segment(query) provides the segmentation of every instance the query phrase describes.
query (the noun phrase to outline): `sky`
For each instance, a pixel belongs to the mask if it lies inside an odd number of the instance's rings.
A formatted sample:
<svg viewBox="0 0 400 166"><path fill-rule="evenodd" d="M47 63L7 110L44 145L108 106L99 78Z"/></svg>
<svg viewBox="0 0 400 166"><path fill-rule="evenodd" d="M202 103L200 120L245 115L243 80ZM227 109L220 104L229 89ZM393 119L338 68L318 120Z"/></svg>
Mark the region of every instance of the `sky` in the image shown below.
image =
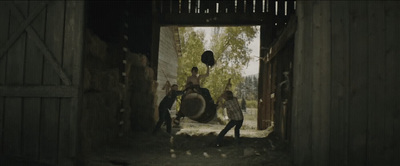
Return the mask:
<svg viewBox="0 0 400 166"><path fill-rule="evenodd" d="M243 76L258 74L259 70L259 61L257 57L259 57L260 43L260 33L258 32L256 36L253 40L248 47L253 51L249 54L252 58L249 63L248 66L245 66L243 71L242 72ZM193 29L198 30L204 30L205 34L205 38L208 42L210 40L213 27L196 27Z"/></svg>

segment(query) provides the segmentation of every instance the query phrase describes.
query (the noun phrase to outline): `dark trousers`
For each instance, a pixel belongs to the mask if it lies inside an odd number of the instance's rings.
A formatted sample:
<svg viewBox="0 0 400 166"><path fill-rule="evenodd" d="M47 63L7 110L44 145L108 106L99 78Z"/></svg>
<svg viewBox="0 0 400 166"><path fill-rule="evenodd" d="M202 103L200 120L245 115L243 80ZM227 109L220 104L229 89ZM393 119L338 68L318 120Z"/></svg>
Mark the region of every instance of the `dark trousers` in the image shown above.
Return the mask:
<svg viewBox="0 0 400 166"><path fill-rule="evenodd" d="M203 95L206 102L214 103L213 99L211 97L209 90L205 88L200 88L200 90Z"/></svg>
<svg viewBox="0 0 400 166"><path fill-rule="evenodd" d="M166 123L167 131L167 132L171 134L171 117L169 112L168 109L159 109L159 119L156 125L154 130L152 131L154 132L158 131L163 123L164 122Z"/></svg>
<svg viewBox="0 0 400 166"><path fill-rule="evenodd" d="M240 135L240 129L243 123L243 120L230 120L223 130L221 131L217 137L217 144L223 143L222 142L222 141L224 137L229 130L235 126L234 132L235 140L239 141Z"/></svg>

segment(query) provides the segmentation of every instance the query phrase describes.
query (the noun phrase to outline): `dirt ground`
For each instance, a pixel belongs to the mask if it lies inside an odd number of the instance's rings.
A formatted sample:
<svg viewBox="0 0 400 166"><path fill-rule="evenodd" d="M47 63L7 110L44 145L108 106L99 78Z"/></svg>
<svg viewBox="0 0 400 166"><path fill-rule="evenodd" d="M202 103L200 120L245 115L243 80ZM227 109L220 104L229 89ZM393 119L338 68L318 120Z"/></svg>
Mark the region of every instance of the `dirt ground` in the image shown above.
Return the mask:
<svg viewBox="0 0 400 166"><path fill-rule="evenodd" d="M233 138L233 129L228 132L221 147L215 147L216 136L222 129L225 126L217 123L210 123L204 124L195 122L185 118L179 126L174 126L171 136L165 132L165 126L162 127L160 132L153 134L149 132L140 132L118 139L114 145L106 145L97 149L90 155L85 158L84 165L93 166L133 166L140 165L181 166L222 165L226 166L237 165L289 166L291 166L292 160L289 153L289 148L287 142L277 139L271 128L264 130L255 130L255 116L250 111L245 114L244 124L241 133L241 144L236 144Z"/></svg>

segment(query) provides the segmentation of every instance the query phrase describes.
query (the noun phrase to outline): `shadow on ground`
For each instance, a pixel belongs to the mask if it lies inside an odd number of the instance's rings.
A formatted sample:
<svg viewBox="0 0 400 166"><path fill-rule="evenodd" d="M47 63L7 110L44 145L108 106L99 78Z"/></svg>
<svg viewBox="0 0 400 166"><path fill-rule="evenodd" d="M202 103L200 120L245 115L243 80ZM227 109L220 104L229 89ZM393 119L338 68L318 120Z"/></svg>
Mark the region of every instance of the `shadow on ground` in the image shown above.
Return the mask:
<svg viewBox="0 0 400 166"><path fill-rule="evenodd" d="M289 148L287 142L279 140L272 132L268 137L260 138L254 138L242 137L240 144L235 143L234 139L230 136L226 136L221 147L215 147L216 133L206 133L202 135L188 135L186 134L170 135L162 131L159 132L154 134L143 132L138 132L124 138L120 138L112 144L100 147L91 154L85 157L84 165L93 166L106 166L161 165L180 165L184 166L211 165L252 165L275 166L291 166L292 160L289 154Z"/></svg>

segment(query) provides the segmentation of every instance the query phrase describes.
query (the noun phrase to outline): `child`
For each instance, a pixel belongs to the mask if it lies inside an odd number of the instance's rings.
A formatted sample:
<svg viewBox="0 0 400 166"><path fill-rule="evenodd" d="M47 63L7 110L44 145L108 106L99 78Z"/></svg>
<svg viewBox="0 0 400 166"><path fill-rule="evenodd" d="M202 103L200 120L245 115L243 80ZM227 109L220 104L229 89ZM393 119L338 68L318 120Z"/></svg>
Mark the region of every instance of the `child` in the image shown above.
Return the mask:
<svg viewBox="0 0 400 166"><path fill-rule="evenodd" d="M226 101L218 107L221 107L226 108L228 116L230 120L223 130L221 131L217 137L217 141L216 146L220 148L223 139L225 135L231 128L235 126L234 133L235 139L237 143L240 143L240 129L243 123L243 115L237 99L238 98L234 97L232 91L227 90L229 91L226 91L218 98L217 103L218 105L222 98Z"/></svg>
<svg viewBox="0 0 400 166"><path fill-rule="evenodd" d="M182 91L178 91L178 85L174 84L173 84L170 91L168 93L162 100L160 103L158 108L159 112L159 119L153 131L153 133L154 133L159 130L161 126L164 121L166 122L167 130L168 133L171 134L171 117L169 111L170 110L178 95L182 95L183 93Z"/></svg>

